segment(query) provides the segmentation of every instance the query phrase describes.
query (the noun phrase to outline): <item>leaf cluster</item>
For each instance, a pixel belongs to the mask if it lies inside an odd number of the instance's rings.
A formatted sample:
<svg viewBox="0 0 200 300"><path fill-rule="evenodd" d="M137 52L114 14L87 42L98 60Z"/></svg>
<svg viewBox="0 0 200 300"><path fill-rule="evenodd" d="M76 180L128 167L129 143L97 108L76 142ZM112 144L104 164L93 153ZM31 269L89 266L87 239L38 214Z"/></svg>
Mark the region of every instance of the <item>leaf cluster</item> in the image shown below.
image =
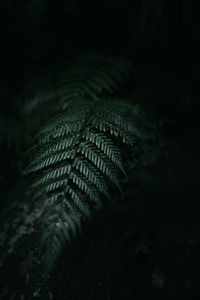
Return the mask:
<svg viewBox="0 0 200 300"><path fill-rule="evenodd" d="M119 141L130 146L134 145L141 136L140 132L137 127L137 120L133 120L127 115L130 108L129 104L123 99L104 95L105 92L112 93L127 76L131 69L131 65L125 60L97 55L84 55L75 59L67 68L62 80L58 85L58 97L63 110L49 121L40 131L37 136L37 148L34 159L30 164L28 170L35 173L33 185L35 198L43 199L45 207L43 215L41 219L43 224L43 233L41 247L44 254L43 258L47 269L51 267L54 261L61 251L66 240L70 241L81 228L81 221L91 217L92 211L102 206L104 198L111 199L110 188L113 184L120 189L120 174L125 174L119 146Z"/></svg>

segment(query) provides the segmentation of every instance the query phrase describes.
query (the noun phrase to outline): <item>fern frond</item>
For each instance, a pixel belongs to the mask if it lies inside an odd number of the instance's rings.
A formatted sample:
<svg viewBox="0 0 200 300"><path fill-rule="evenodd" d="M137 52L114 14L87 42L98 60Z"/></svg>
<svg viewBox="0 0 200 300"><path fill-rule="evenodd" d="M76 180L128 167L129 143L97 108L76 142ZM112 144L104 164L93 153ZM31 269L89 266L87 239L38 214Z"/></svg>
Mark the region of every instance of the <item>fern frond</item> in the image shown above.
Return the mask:
<svg viewBox="0 0 200 300"><path fill-rule="evenodd" d="M34 188L45 183L49 181L63 176L64 175L69 174L71 170L71 165L69 164L67 165L66 163L62 165L52 170L52 169L44 171L44 172L43 176L36 179L33 184L32 184Z"/></svg>
<svg viewBox="0 0 200 300"><path fill-rule="evenodd" d="M97 108L91 119L92 126L102 131L109 131L111 135L118 137L122 137L122 141L126 144L132 145L134 141L133 136L135 137L142 138L140 131L137 126L131 119L127 117L127 113L128 107L124 99L115 98L113 102L112 98L106 98L108 99L103 99L97 104Z"/></svg>
<svg viewBox="0 0 200 300"><path fill-rule="evenodd" d="M61 83L58 93L62 106L65 109L46 124L37 135L37 150L34 158L29 167L29 171L36 174L32 186L35 192L35 198L42 199L47 207L42 218L43 222L44 232L42 241L43 257L46 263L51 265L61 251L65 241L69 241L81 229L81 221L90 217L93 210L103 205L103 199L111 199L109 190L112 183L120 189L120 173L125 173L118 144L121 142L132 146L141 135L137 127L137 123L128 118L130 107L123 99L102 97L103 92L113 92L118 86L119 82L123 82L131 69L130 63L125 60L120 60L96 55L78 57L68 68L65 74L65 78Z"/></svg>
<svg viewBox="0 0 200 300"><path fill-rule="evenodd" d="M44 198L45 202L52 205L56 210L62 202L62 211L66 209L66 214L64 220L57 211L50 210L50 214L45 215L45 219L50 223L55 222L59 223L60 229L55 224L53 231L57 238L52 237L53 246L56 250L49 253L50 257L56 253L60 253L60 246L57 245L64 242L59 235L74 236L77 228L70 214L72 210L77 212L80 220L90 216L95 203L99 206L102 206L101 195L110 198L109 191L109 182L114 184L121 190L120 186L119 173L124 171L119 149L115 144L112 135L120 137L123 143L132 144L139 135L132 122L127 116L127 108L122 103L105 99L101 99L97 102L85 100L85 111L82 107L82 113L75 118L74 113L83 102L75 100L69 102L69 108L53 119L53 125L49 122L44 128L38 136L38 150L34 160L30 165L29 170L38 174L33 184L35 191L35 197ZM77 129L66 134L65 129L71 126ZM81 126L77 128L77 123L82 116L82 120ZM50 237L44 239L50 242ZM110 121L107 117L112 114ZM49 135L49 139L44 140ZM72 214L74 219L76 214Z"/></svg>
<svg viewBox="0 0 200 300"><path fill-rule="evenodd" d="M51 154L51 153L43 158L41 154L40 156L35 159L34 163L31 164L30 171L36 171L55 164L59 162L61 162L67 159L73 159L75 156L76 152L74 149L70 149L70 150L56 152L53 154Z"/></svg>
<svg viewBox="0 0 200 300"><path fill-rule="evenodd" d="M44 144L48 143L53 139L60 138L60 137L68 135L72 133L78 133L81 129L84 122L83 120L78 120L70 123L64 124L61 126L56 126L51 130L45 132L45 131L40 132L38 135L40 144Z"/></svg>
<svg viewBox="0 0 200 300"><path fill-rule="evenodd" d="M80 212L82 217L84 216L86 217L90 217L91 215L91 211L88 202L87 202L85 197L75 188L71 186L68 186L67 189L68 192L71 196L71 200L75 205Z"/></svg>
<svg viewBox="0 0 200 300"><path fill-rule="evenodd" d="M51 206L46 209L43 215L43 219L48 220L48 224L45 224L44 232L41 241L40 247L40 251L44 252L43 257L42 257L45 267L45 271L49 271L55 259L61 252L66 241L70 241L72 237L76 235L77 230L81 228L81 224L80 215L76 210L71 207L67 210L66 206L64 210L63 204L57 204ZM51 247L48 246L51 245ZM70 226L70 231L69 229Z"/></svg>
<svg viewBox="0 0 200 300"><path fill-rule="evenodd" d="M121 157L119 154L118 148L114 145L112 141L106 134L102 133L97 133L93 130L89 129L85 131L85 137L86 141L90 141L91 142L95 145L109 158L117 165L118 165L121 170L123 170L122 162Z"/></svg>
<svg viewBox="0 0 200 300"><path fill-rule="evenodd" d="M74 165L73 165L79 172L85 176L92 185L96 186L96 187L100 193L104 194L109 200L110 197L108 187L101 172L88 161L81 157L77 157L74 162Z"/></svg>
<svg viewBox="0 0 200 300"><path fill-rule="evenodd" d="M85 193L91 201L94 201L98 203L99 204L100 202L99 195L95 187L92 185L90 183L85 176L82 175L77 172L71 172L69 177L72 181L77 187L79 189Z"/></svg>
<svg viewBox="0 0 200 300"><path fill-rule="evenodd" d="M62 107L65 108L68 106L68 101L72 99L81 99L86 98L96 100L104 92L108 92L112 94L118 87L120 82L125 82L129 73L133 67L130 62L124 59L114 58L112 57L94 54L88 55L83 55L76 58L67 68L64 74L64 80L60 81L58 92L61 100Z"/></svg>
<svg viewBox="0 0 200 300"><path fill-rule="evenodd" d="M102 174L107 175L112 182L119 186L119 182L117 176L117 170L115 165L109 160L107 158L100 150L94 147L92 143L86 142L84 142L79 145L78 152L85 156L85 158L89 160L93 165L99 169Z"/></svg>

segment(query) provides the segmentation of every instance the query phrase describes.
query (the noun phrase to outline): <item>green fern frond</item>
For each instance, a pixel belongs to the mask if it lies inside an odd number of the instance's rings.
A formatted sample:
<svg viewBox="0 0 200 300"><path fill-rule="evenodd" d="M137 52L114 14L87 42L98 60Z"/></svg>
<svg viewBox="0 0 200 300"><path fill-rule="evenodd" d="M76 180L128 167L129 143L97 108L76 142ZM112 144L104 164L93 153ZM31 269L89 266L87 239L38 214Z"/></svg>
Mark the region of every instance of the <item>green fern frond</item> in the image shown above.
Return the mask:
<svg viewBox="0 0 200 300"><path fill-rule="evenodd" d="M110 199L109 190L107 185L105 182L104 177L101 172L88 161L81 157L77 157L74 162L73 168L74 167L82 174L87 178L89 182L97 188L99 192L103 194L109 199Z"/></svg>
<svg viewBox="0 0 200 300"><path fill-rule="evenodd" d="M67 189L68 192L71 196L71 200L72 202L80 212L82 217L90 217L91 215L91 211L88 202L86 201L86 197L83 197L83 196L79 190L77 190L77 188L70 186L68 186ZM70 202L66 200L68 203ZM71 230L69 227L69 231Z"/></svg>
<svg viewBox="0 0 200 300"><path fill-rule="evenodd" d="M53 120L53 122L59 132L59 136L54 137L55 130L53 130L49 123L45 130L47 136L49 134L47 128L50 130L51 139L45 141L45 144L41 143L44 139L44 134L38 135L38 151L33 162L30 165L29 170L38 174L33 184L35 191L35 197L42 197L46 202L51 204L53 207L62 202L62 210L68 211L70 207L74 206L79 213L81 219L90 216L95 202L98 206L102 204L101 195L110 198L109 193L109 182L113 183L120 189L119 171L124 172L120 152L111 137L113 132L110 130L112 125L118 136L122 135L122 141L132 145L136 135L131 126L126 126L126 123L132 124L132 121L124 118L120 113L123 109L123 103L113 102L113 107L112 112L120 120L125 120L120 122L108 121L106 107L110 112L111 100L102 100L96 104L92 101L86 101L85 112L81 116L86 116L82 121L82 126L76 131L66 135L65 129L71 124L76 125L77 120L72 124L70 116L71 112L69 108L57 117L57 121ZM54 234L58 235L58 240L52 237L52 247L56 247L56 253L60 253L60 249L56 245L60 240L57 226L54 228ZM68 230L68 235L71 236L73 220L69 219L67 225L60 225L64 231ZM58 212L51 213L51 220L60 224L62 219L58 218ZM74 100L73 106L79 107L79 101ZM49 223L49 215L45 215ZM50 256L56 254L51 251ZM94 118L94 114L99 117Z"/></svg>
<svg viewBox="0 0 200 300"><path fill-rule="evenodd" d="M28 169L36 174L32 186L36 197L45 202L46 207L42 218L44 231L41 246L45 263L50 266L62 250L65 240L69 241L80 230L82 220L91 216L93 210L103 205L103 199L111 199L109 190L112 183L120 189L120 173L125 175L119 147L119 141L132 146L141 136L136 124L129 116L130 105L123 99L102 97L103 92L111 92L118 87L119 82L123 82L131 67L130 63L124 60L113 59L109 57L95 55L78 57L73 65L69 66L65 74L65 78L58 92L64 110L58 114L43 127L37 136L37 148L35 156Z"/></svg>
<svg viewBox="0 0 200 300"><path fill-rule="evenodd" d="M77 231L81 229L81 223L80 214L76 210L71 207L67 211L64 209L62 204L58 204L47 208L43 215L43 219L48 220L48 224L45 223L44 233L43 233L40 246L40 251L44 252L42 259L44 263L45 271L49 271L55 259L61 252L66 241L70 242L71 238L75 236ZM51 247L48 246L51 245ZM70 231L69 229L70 226Z"/></svg>
<svg viewBox="0 0 200 300"><path fill-rule="evenodd" d="M120 157L118 149L115 145L114 146L112 141L106 134L102 133L97 133L93 130L89 129L86 132L85 137L86 141L90 141L91 142L95 145L102 151L103 151L105 155L109 158L117 165L122 169L123 169L122 164L121 155Z"/></svg>
<svg viewBox="0 0 200 300"><path fill-rule="evenodd" d="M41 179L40 177L34 181L33 186L35 188L40 185L44 184L49 181L56 178L61 177L64 175L69 174L71 170L71 165L69 164L63 163L65 164L62 164L58 167L57 167L52 170L53 169L46 170L44 173L44 175ZM31 170L33 170L32 168Z"/></svg>
<svg viewBox="0 0 200 300"><path fill-rule="evenodd" d="M97 148L91 143L87 142L83 142L79 145L78 152L79 153L81 153L87 159L96 167L98 168L100 172L106 176L108 176L111 182L115 183L118 187L119 185L119 183L117 175L117 169L115 165L104 155L104 153Z"/></svg>
<svg viewBox="0 0 200 300"><path fill-rule="evenodd" d="M114 58L112 57L94 54L84 55L77 57L72 62L67 68L64 74L64 80L60 81L59 86L58 92L61 100L61 104L63 108L68 107L68 101L72 99L81 99L86 98L90 99L97 100L100 95L104 92L108 92L112 94L118 87L120 82L124 83L127 79L128 75L133 68L130 62L124 59Z"/></svg>

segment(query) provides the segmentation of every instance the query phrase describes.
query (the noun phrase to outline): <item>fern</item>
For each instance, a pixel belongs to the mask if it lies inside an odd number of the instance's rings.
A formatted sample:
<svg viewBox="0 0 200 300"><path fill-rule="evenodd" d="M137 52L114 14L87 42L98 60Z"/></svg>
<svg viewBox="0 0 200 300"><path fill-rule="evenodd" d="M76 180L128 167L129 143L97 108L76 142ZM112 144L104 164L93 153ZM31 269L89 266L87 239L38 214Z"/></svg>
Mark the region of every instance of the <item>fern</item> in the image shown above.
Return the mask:
<svg viewBox="0 0 200 300"><path fill-rule="evenodd" d="M130 62L124 59L115 58L111 57L94 54L87 54L75 58L64 73L63 75L64 79L59 82L59 94L63 108L66 108L68 100L88 98L98 100L98 96L104 92L113 93L119 87L119 83L122 83L126 81L130 72L133 68Z"/></svg>
<svg viewBox="0 0 200 300"><path fill-rule="evenodd" d="M38 145L34 160L29 166L29 172L35 172L35 178L32 185L35 193L35 198L43 199L45 206L43 217L41 219L44 227L41 247L44 254L43 259L48 270L56 258L60 253L66 240L70 241L80 229L82 220L91 216L92 211L103 205L103 199L111 199L109 190L112 183L120 189L120 173L125 174L119 147L115 144L119 138L124 144L133 145L141 135L136 125L128 116L129 105L120 99L102 96L102 91L110 91L118 86L116 82L124 80L122 74L126 74L130 68L127 63L123 64L116 59L84 56L76 61L74 67L70 66L65 75L66 77L58 91L63 110L45 125L37 135Z"/></svg>

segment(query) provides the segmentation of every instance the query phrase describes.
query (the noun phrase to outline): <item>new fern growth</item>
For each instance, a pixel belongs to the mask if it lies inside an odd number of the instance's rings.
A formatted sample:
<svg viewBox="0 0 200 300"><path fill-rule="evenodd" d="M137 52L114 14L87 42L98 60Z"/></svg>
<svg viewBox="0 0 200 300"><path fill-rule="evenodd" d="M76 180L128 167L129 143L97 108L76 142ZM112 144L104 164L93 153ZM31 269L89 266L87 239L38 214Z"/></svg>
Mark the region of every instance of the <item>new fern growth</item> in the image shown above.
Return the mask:
<svg viewBox="0 0 200 300"><path fill-rule="evenodd" d="M59 92L61 104L62 104L64 109L67 104L67 100L72 99L83 99L87 98L97 100L98 102L98 97L107 92L111 94L119 87L119 82L123 83L127 80L130 73L133 67L127 60L94 54L90 54L77 57L68 65L66 70L63 75L64 79L59 82Z"/></svg>
<svg viewBox="0 0 200 300"><path fill-rule="evenodd" d="M129 105L123 100L116 97L104 96L105 92L113 93L120 83L124 81L131 69L130 63L124 60L96 55L90 56L84 55L73 61L64 74L64 79L59 82L58 95L62 110L41 129L37 136L37 150L34 159L29 167L29 171L35 173L33 185L36 198L44 202L45 208L42 217L43 231L41 244L43 259L47 269L51 267L54 261L60 253L66 240L70 241L81 228L82 221L91 216L92 211L103 205L103 198L111 199L110 192L110 186L114 183L120 190L120 173L125 174L118 144L120 139L122 143L132 146L141 135L134 121L128 115Z"/></svg>

